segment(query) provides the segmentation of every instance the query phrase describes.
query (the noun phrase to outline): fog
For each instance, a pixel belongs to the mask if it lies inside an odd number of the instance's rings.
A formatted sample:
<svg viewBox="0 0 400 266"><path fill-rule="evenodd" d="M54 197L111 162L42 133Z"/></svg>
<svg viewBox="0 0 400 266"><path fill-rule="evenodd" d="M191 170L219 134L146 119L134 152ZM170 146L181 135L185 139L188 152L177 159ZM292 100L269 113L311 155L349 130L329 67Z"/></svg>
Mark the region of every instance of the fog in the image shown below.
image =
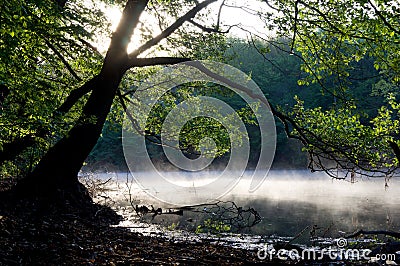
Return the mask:
<svg viewBox="0 0 400 266"><path fill-rule="evenodd" d="M384 178L357 178L353 184L347 180L339 180L333 179L321 172L313 173L306 170L291 170L287 171L283 170L272 170L258 189L252 193L248 191L250 183L251 171L247 171L243 174L237 173L231 173L228 175L231 179L225 182L236 186L232 189L224 192L223 197L228 198L234 196L253 198L261 198L279 200L291 200L316 203L333 207L338 205L341 207L351 205L352 199L379 202L389 204L400 203L400 183L398 179L393 177L387 184L386 188ZM221 172L217 171L201 171L200 173L184 172L170 172L161 173L166 181L182 188L182 190L176 190L172 198L183 197L188 197L196 195L200 197L202 192L209 194L201 190L214 182L219 178ZM140 194L147 191L152 191L160 193L163 189L157 182L158 180L151 174L144 172L140 172L140 176L145 176L148 180L149 187L142 188L136 183L134 178L138 173L131 174L124 172L116 172L112 173L100 173L90 174L90 176L104 180L110 179L124 188L127 182L131 185L135 192Z"/></svg>
<svg viewBox="0 0 400 266"><path fill-rule="evenodd" d="M263 218L262 222L252 229L252 233L268 235L273 234L291 236L295 235L306 227L315 225L329 231L329 235L336 236L342 232L348 233L358 229L372 230L379 229L389 230L400 227L400 182L393 177L385 188L385 179L363 179L359 178L353 183L341 180L334 180L322 173L311 173L307 171L284 171L272 170L259 189L252 193L248 191L251 172L245 172L241 179L232 172L232 179L238 178L239 181L235 187L225 193L218 199L224 201L235 201L238 206L251 207L255 208ZM153 198L163 193L163 188L158 186L157 182L151 183L152 176L148 175L149 181L144 189L136 184L132 175L125 173L103 173L93 176L102 180L112 179L109 183L109 196L122 205L126 203L130 193L135 204L151 204L155 206L164 208L174 206ZM211 188L205 184L212 184L220 173L216 171L208 171L193 178L193 174L187 172L179 173L170 172L166 174L170 181L182 186L168 196L166 200L176 202L182 205L193 200L211 202L221 189L216 187L214 191L206 191L203 187Z"/></svg>

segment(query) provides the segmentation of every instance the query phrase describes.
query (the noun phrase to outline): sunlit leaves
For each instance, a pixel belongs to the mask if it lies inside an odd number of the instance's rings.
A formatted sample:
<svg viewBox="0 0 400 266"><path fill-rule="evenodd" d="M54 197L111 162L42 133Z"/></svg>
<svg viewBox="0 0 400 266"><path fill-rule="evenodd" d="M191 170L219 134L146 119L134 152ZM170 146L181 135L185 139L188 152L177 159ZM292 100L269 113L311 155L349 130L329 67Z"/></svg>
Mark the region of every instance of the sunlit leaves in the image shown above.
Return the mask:
<svg viewBox="0 0 400 266"><path fill-rule="evenodd" d="M32 167L44 150L66 132L79 115L82 102L78 103L67 115L59 117L53 112L64 101L69 92L81 85L85 80L99 71L101 56L95 53L85 42L90 43L94 30L104 31L108 27L100 11L94 7L89 8L90 1L69 1L65 7L61 8L53 0L42 0L40 1L6 1L1 3L0 22L0 83L7 89L7 96L2 104L2 110L0 114L0 137L1 147L8 143L12 143L26 137L31 137L37 143L22 153L19 159L21 170L26 161L28 168Z"/></svg>
<svg viewBox="0 0 400 266"><path fill-rule="evenodd" d="M158 98L151 110L146 120L145 133L154 139L159 143L162 135L164 139L164 143L175 139L179 139L179 147L174 147L180 149L188 154L199 154L205 151L204 155L210 155L222 156L230 151L232 145L239 146L248 139L247 132L238 126L237 120L238 116L246 125L255 124L254 118L254 114L248 105L243 102L228 101L236 112L229 113L221 112L221 106L217 107L213 105L206 106L199 96L206 96L223 99L224 95L228 94L230 90L219 85L200 82L193 82L180 85L163 94L161 98ZM186 112L179 111L173 115L173 125L166 126L164 123L169 115L178 108L184 108ZM130 114L138 121L144 115L138 111ZM154 95L149 91L146 95L146 100L148 100ZM134 104L139 104L134 97L132 100ZM207 138L212 139L214 143L205 141ZM167 126L168 130L163 132ZM208 116L198 114L207 114Z"/></svg>
<svg viewBox="0 0 400 266"><path fill-rule="evenodd" d="M278 36L289 39L294 53L302 59L302 70L308 75L299 78L298 85L304 86L315 84L320 86L322 92L335 97L332 106L321 104L319 108L309 109L299 100L289 115L297 125L290 129L297 138L301 139L317 168L330 169L340 168L346 171L364 173L378 171L381 175L392 174L398 166L398 160L391 144L399 143L398 91L400 82L400 55L399 51L400 37L400 21L398 17L399 6L398 1L366 1L362 0L340 1L306 0L276 0L267 2L277 10L269 22ZM374 106L368 105L371 97L386 97L386 100ZM354 89L354 83L363 83L363 92ZM369 69L370 74L365 76L365 69ZM368 115L361 110L367 111Z"/></svg>
<svg viewBox="0 0 400 266"><path fill-rule="evenodd" d="M394 97L389 97L389 106L383 106L379 108L377 116L371 119L368 123L362 122L363 115L353 104L343 108L334 108L324 111L320 108L306 109L303 104L299 99L291 114L294 118L301 131L294 130L294 134L298 136L302 134L308 141L305 149L312 154L319 154L325 158L343 163L340 167L350 169L354 168L359 170L353 170L366 172L386 168L389 173L399 166L389 142L394 141L399 134L400 118L398 114L400 109L400 105L395 101Z"/></svg>

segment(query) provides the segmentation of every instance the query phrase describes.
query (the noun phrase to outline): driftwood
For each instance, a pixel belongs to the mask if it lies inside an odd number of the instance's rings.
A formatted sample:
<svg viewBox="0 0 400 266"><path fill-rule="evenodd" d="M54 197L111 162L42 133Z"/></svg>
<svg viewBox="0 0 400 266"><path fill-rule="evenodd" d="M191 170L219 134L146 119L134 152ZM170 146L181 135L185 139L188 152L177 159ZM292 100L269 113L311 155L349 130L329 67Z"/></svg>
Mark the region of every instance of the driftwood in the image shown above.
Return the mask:
<svg viewBox="0 0 400 266"><path fill-rule="evenodd" d="M168 214L183 216L183 210L179 210L168 209L163 211L162 208L158 208L156 209L152 206L154 205L150 205L150 208L144 205L140 206L137 205L133 206L132 206L137 214L137 215L142 216L149 214L152 214L152 221L157 215Z"/></svg>
<svg viewBox="0 0 400 266"><path fill-rule="evenodd" d="M215 203L194 205L190 206L185 206L175 209L169 209L154 208L152 204L148 207L144 205L134 205L131 200L131 204L137 215L142 216L150 214L152 215L152 220L159 215L174 215L183 216L184 212L200 213L204 214L206 218L208 217L213 219L213 220L222 222L225 224L230 226L232 231L239 231L245 228L249 228L257 224L261 221L261 217L255 209L251 208L245 208L237 206L234 202L230 201L225 202L223 201L219 201ZM190 218L186 221L190 222L194 220Z"/></svg>
<svg viewBox="0 0 400 266"><path fill-rule="evenodd" d="M208 217L216 221L224 222L223 223L230 226L232 232L238 232L243 229L252 227L260 222L261 222L261 217L255 209L250 207L244 208L240 206L237 206L235 202L231 201L218 201L214 203L202 204L181 207L180 210L189 211L195 213L201 213L205 215L204 217Z"/></svg>

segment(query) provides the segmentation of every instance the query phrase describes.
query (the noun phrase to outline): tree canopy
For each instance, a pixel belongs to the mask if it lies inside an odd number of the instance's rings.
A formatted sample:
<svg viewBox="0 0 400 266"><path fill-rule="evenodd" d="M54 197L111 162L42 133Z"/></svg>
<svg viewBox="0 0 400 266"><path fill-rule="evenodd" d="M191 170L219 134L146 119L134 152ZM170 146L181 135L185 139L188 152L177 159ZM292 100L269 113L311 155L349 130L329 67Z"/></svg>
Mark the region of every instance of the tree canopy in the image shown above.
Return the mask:
<svg viewBox="0 0 400 266"><path fill-rule="evenodd" d="M337 172L343 171L345 177L349 173L376 176L394 175L399 166L399 132L398 91L400 78L399 58L400 25L399 18L400 8L397 1L366 1L362 0L348 1L278 1L264 1L271 11L261 14L265 19L270 29L275 31L277 36L289 40L284 48L278 43L263 39L273 45L285 50L302 61L302 70L307 74L298 80L298 85L319 84L322 93L330 95L334 98L330 107L305 108L303 100L298 98L295 106L288 112L277 108L276 113L285 123L289 136L299 139L304 145L310 156L310 168L315 170L323 169L335 177L344 177ZM369 96L383 95L387 100L380 106L376 106L369 112L364 111ZM372 82L366 86L364 93L357 95L349 88L353 85L368 80ZM371 64L375 68L368 73L363 68Z"/></svg>
<svg viewBox="0 0 400 266"><path fill-rule="evenodd" d="M46 181L66 180L77 174L83 162L95 145L107 118L112 122L119 121L136 88L135 84L156 71L158 66L177 63L193 59L210 59L227 62L236 56L225 51L233 44L227 41L226 35L231 29L240 28L248 33L248 39L261 58L275 67L262 69L248 61L242 66L250 75L252 71L275 73L273 82L278 82L299 65L302 71L290 76L298 85L289 85L288 91L304 85L304 90L313 89L313 103L306 102L307 93L300 92L292 101L282 97L284 103L272 98L272 111L282 124L288 136L300 140L310 156L309 167L314 170L324 170L338 178L338 172L377 176L393 175L398 168L400 154L398 89L400 81L400 45L399 4L395 1L377 1L363 0L341 1L299 0L262 0L263 8L256 11L228 1L221 1L214 16L207 7L217 0L195 1L150 1L138 0L116 1L70 1L39 0L35 1L8 1L1 4L0 75L0 121L2 128L0 135L0 160L3 172L12 175L28 175L32 179L42 178ZM233 5L259 18L273 37L269 38L237 25L223 25L220 19L221 11ZM202 124L204 128L195 134L187 129L181 144L183 149L196 152L198 140L211 133L217 137L221 155L228 150L229 143L223 141L224 131L214 121L200 119L192 121L194 126ZM172 106L201 92L189 84L164 95L164 102L156 106L154 118L149 125L147 134L158 139L166 102ZM124 9L118 26L112 34L104 12L103 5L115 5ZM99 35L109 36L111 40L107 53L98 52L95 42ZM206 95L230 96L218 86L207 86ZM237 108L249 124L253 123L247 107L237 103ZM371 106L368 96L380 97L380 106ZM131 51L127 51L131 38L137 46ZM263 93L279 94L279 90L269 92L266 84ZM54 172L60 172L60 179L53 178ZM218 131L206 130L213 127ZM260 80L263 85L268 82Z"/></svg>
<svg viewBox="0 0 400 266"><path fill-rule="evenodd" d="M65 1L57 2L49 0L32 2L8 1L2 4L1 53L1 118L2 129L0 158L3 163L3 170L14 175L27 174L50 146L66 136L82 115L82 109L85 105L105 58L105 54L101 54L96 47L99 36L106 37L111 36L110 25L104 13L103 3L99 1ZM123 45L127 46L131 37L139 40L142 44L128 56L130 61L123 69L130 67L173 63L192 58L206 58L212 55L217 56L223 49L223 38L217 34L202 34L202 30L195 26L182 28L182 24L192 19L200 11L214 1L208 1L198 5L191 1L145 1L144 12L158 20L158 23L143 21L133 37L127 32L123 32ZM151 70L137 72L130 71L123 78L120 88L132 89L132 80L142 80ZM112 108L112 120L121 115L122 107L117 99ZM162 51L173 57L161 57L151 58L154 53ZM145 52L150 60L135 58ZM17 165L11 163L15 158L19 162L16 171L9 171ZM126 7L125 2L115 2L114 5ZM200 23L204 14L196 17ZM127 1L132 5L139 5L134 1ZM123 15L120 25L124 23L123 18L129 15ZM118 38L114 32L113 39ZM177 4L182 7L178 11ZM123 53L126 48L121 47Z"/></svg>

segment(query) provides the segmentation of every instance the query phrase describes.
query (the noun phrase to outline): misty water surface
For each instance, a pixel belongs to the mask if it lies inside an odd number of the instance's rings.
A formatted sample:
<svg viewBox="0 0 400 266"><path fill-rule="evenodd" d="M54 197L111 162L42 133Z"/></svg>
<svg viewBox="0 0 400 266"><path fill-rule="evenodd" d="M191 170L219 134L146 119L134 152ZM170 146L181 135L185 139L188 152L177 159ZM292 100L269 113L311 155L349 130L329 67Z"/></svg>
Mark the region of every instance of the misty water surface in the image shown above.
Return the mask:
<svg viewBox="0 0 400 266"><path fill-rule="evenodd" d="M252 194L247 191L249 182L244 178L239 185L220 200L233 201L239 206L251 207L257 210L262 217L262 222L250 229L250 233L268 236L274 235L283 236L295 236L304 229L308 227L303 237L307 238L312 227L316 237L336 237L359 229L372 230L380 229L389 230L399 230L400 222L400 182L393 177L388 183L389 187L385 188L385 181L381 179L357 179L355 183L337 180L333 180L322 173L311 173L307 171L270 171L269 176L258 190ZM147 197L134 183L131 176L125 173L97 174L96 176L104 180L112 177L115 182L113 191L111 196L122 205L126 205L127 193L127 184L131 185L131 195L133 200L139 204L151 203L155 206L164 208L171 207ZM199 196L201 189L188 186L172 196L177 197L188 197ZM204 173L197 181L198 182L203 178L208 180L213 178L214 172ZM185 218L181 225L189 218L185 213L184 217L169 218L175 222ZM182 174L170 172L168 175L182 178ZM186 176L185 183L190 184L191 176Z"/></svg>

